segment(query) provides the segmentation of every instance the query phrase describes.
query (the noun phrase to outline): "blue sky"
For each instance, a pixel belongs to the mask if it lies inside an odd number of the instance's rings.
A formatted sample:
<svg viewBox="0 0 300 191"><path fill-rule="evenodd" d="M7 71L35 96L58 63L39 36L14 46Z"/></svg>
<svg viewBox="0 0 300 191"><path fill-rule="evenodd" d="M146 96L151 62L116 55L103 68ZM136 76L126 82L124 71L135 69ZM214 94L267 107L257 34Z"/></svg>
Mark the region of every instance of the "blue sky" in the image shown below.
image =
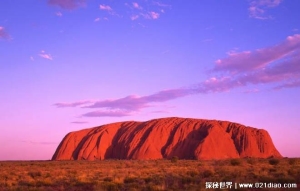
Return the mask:
<svg viewBox="0 0 300 191"><path fill-rule="evenodd" d="M29 0L20 2L16 0L2 0L0 4L0 85L1 89L0 126L2 130L0 137L0 160L23 160L50 159L59 143L67 132L114 122L130 120L140 121L170 116L225 120L265 129L270 133L275 145L283 156L300 157L299 120L300 106L299 102L300 88L300 25L299 1L285 0L238 0L226 1L222 0L162 1L142 0L130 1L94 0Z"/></svg>

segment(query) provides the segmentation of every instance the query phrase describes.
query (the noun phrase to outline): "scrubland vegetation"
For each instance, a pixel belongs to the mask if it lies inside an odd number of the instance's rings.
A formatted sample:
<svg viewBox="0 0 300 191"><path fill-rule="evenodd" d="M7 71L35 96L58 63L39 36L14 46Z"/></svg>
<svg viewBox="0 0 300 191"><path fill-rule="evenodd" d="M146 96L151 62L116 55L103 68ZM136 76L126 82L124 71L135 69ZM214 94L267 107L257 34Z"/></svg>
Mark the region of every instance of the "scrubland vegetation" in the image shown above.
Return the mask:
<svg viewBox="0 0 300 191"><path fill-rule="evenodd" d="M257 189L260 190L299 190L300 176L300 159L245 159L211 160L206 161L194 160L179 160L177 157L170 160L115 160L93 161L14 161L0 162L0 191L26 190L31 191L45 190L46 191L107 191L137 191L141 190L146 191L158 191L185 190L189 191L206 190L214 190L205 188L205 182L231 182L235 183L252 182L295 183L298 183L298 189ZM246 189L234 189L237 190L248 190Z"/></svg>

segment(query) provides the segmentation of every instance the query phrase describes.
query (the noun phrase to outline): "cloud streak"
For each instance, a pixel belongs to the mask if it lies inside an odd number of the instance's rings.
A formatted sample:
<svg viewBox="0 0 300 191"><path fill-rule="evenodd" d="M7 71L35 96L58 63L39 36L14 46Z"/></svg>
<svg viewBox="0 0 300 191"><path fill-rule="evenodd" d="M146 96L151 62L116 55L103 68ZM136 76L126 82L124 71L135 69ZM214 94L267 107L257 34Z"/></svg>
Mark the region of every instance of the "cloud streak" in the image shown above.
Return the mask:
<svg viewBox="0 0 300 191"><path fill-rule="evenodd" d="M43 141L39 142L31 141L26 141L24 140L19 142L26 143L37 145L51 145L55 144L55 145L59 143L55 142L49 142Z"/></svg>
<svg viewBox="0 0 300 191"><path fill-rule="evenodd" d="M133 15L129 18L131 18L131 20L135 20L139 18L139 15Z"/></svg>
<svg viewBox="0 0 300 191"><path fill-rule="evenodd" d="M150 19L155 20L159 18L160 16L160 14L156 12L152 11L151 11L147 13L140 13L141 17L142 16L146 19Z"/></svg>
<svg viewBox="0 0 300 191"><path fill-rule="evenodd" d="M294 81L282 84L278 86L274 87L274 89L278 90L286 88L299 88L300 86L300 80L296 80Z"/></svg>
<svg viewBox="0 0 300 191"><path fill-rule="evenodd" d="M282 1L283 0L254 0L250 2L250 5L248 9L249 12L249 16L252 18L258 19L262 20L271 19L272 17L268 15L267 17L266 14L266 10L272 8L279 6Z"/></svg>
<svg viewBox="0 0 300 191"><path fill-rule="evenodd" d="M58 103L56 103L53 105L59 108L72 107L83 106L87 104L93 103L93 101L85 100L84 101L80 101L69 103L62 102Z"/></svg>
<svg viewBox="0 0 300 191"><path fill-rule="evenodd" d="M4 39L9 39L10 37L10 36L6 31L4 27L0 26L0 40L1 38Z"/></svg>
<svg viewBox="0 0 300 191"><path fill-rule="evenodd" d="M51 5L58 6L63 9L68 9L70 10L85 6L86 2L86 0L48 0L48 4Z"/></svg>
<svg viewBox="0 0 300 191"><path fill-rule="evenodd" d="M154 1L153 4L158 6L161 7L166 7L170 8L173 6L166 4Z"/></svg>
<svg viewBox="0 0 300 191"><path fill-rule="evenodd" d="M132 6L136 9L141 9L139 10L143 9L138 3L134 2L133 1Z"/></svg>
<svg viewBox="0 0 300 191"><path fill-rule="evenodd" d="M98 111L94 111L86 113L81 116L86 117L119 117L130 116L131 114L131 112L129 111L125 111L127 110L123 111L119 110L113 111L104 111L100 110Z"/></svg>
<svg viewBox="0 0 300 191"><path fill-rule="evenodd" d="M74 121L70 123L74 124L87 124L89 122L83 121Z"/></svg>
<svg viewBox="0 0 300 191"><path fill-rule="evenodd" d="M61 12L56 12L56 14L55 12L56 16L61 17L63 16Z"/></svg>
<svg viewBox="0 0 300 191"><path fill-rule="evenodd" d="M41 57L45 59L52 60L54 59L52 58L51 54L49 54L42 50L40 54L38 55Z"/></svg>
<svg viewBox="0 0 300 191"><path fill-rule="evenodd" d="M150 12L149 13L150 17L153 19L158 19L160 15L159 13L152 11Z"/></svg>
<svg viewBox="0 0 300 191"><path fill-rule="evenodd" d="M240 72L251 71L257 69L262 68L273 62L283 59L295 53L295 52L299 52L300 48L300 34L295 35L286 37L286 40L274 46L269 47L255 50L255 51L234 52L228 53L228 57L215 61L216 65L213 70L216 71L221 71Z"/></svg>
<svg viewBox="0 0 300 191"><path fill-rule="evenodd" d="M282 42L276 45L252 51L237 53L229 53L228 57L216 62L214 67L211 72L218 74L218 77L213 77L192 86L160 91L153 94L144 96L132 95L116 99L110 99L95 101L81 101L70 103L56 103L55 106L60 107L79 107L87 109L97 109L97 111L88 112L82 115L84 117L120 117L132 115L136 112L138 112L145 108L154 107L153 103L160 103L172 100L191 95L213 93L230 91L232 89L242 87L246 87L249 85L266 84L275 85L274 89L293 88L300 87L300 34L296 34L292 36L289 36ZM254 88L255 91L243 91L249 93L257 92L258 88Z"/></svg>
<svg viewBox="0 0 300 191"><path fill-rule="evenodd" d="M133 21L139 18L143 18L149 20L156 20L160 18L161 14L165 13L165 10L161 8L171 8L171 6L169 5L158 2L154 2L150 3L153 5L149 6L149 4L141 7L141 4L136 2L132 2L131 4L125 3L126 6L131 9L131 14L130 19ZM151 8L151 9L149 8L150 6Z"/></svg>
<svg viewBox="0 0 300 191"><path fill-rule="evenodd" d="M99 4L99 9L102 10L108 11L112 11L112 8L111 7L107 5L101 4L100 6Z"/></svg>

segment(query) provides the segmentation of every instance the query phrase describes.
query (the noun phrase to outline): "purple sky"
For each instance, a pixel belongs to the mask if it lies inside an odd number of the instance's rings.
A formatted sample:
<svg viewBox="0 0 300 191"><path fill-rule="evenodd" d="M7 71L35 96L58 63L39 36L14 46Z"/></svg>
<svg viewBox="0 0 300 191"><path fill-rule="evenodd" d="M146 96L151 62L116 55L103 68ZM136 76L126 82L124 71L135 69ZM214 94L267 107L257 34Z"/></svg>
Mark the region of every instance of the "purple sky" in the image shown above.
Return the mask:
<svg viewBox="0 0 300 191"><path fill-rule="evenodd" d="M178 116L179 117L225 120L265 129L270 133L275 145L281 154L288 157L300 157L300 141L299 136L300 112L300 1L284 0L234 0L230 2L217 0L188 1L154 0L119 1L103 0L1 0L0 5L0 98L1 102L0 113L0 160L31 160L50 159L59 143L68 132L113 122L130 120L141 121L157 118Z"/></svg>

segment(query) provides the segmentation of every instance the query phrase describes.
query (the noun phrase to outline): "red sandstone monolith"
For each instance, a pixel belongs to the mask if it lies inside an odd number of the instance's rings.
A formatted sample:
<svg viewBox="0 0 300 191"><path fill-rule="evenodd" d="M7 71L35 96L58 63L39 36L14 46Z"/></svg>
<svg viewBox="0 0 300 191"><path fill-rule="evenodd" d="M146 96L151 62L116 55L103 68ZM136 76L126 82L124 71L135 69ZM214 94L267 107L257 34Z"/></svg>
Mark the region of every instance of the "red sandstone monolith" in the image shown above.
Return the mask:
<svg viewBox="0 0 300 191"><path fill-rule="evenodd" d="M156 119L144 122L136 122L132 121L115 123L69 133L62 140L52 158L52 160L92 160L115 159L156 159L169 158L176 156L181 159L217 159L236 158L253 157L257 158L282 157L275 147L267 131L250 127L235 123L224 121L183 118L174 118L168 118Z"/></svg>

